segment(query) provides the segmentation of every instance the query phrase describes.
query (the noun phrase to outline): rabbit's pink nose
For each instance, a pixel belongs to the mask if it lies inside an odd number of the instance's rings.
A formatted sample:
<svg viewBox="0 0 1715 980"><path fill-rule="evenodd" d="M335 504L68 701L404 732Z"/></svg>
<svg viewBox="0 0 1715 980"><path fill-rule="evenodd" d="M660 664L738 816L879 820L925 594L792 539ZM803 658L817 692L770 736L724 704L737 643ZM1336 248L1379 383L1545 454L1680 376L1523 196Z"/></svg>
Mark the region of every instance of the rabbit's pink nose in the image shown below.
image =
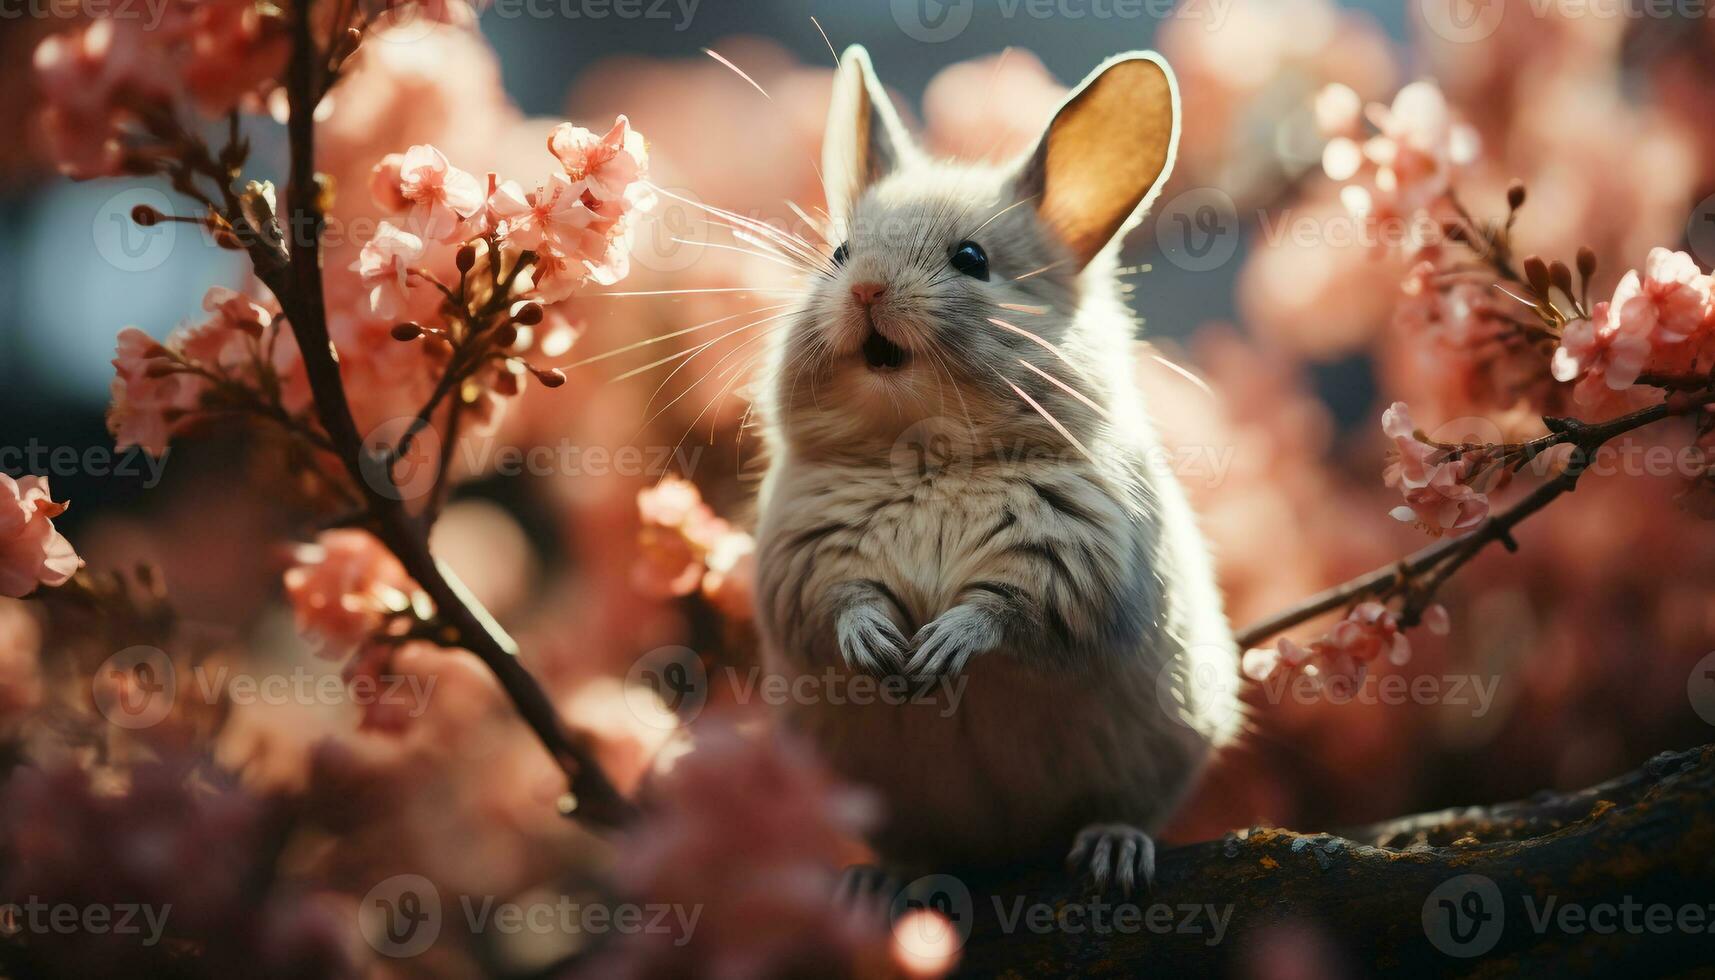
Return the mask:
<svg viewBox="0 0 1715 980"><path fill-rule="evenodd" d="M866 306L873 304L876 300L885 293L885 284L877 282L854 283L851 288L851 292L855 300L859 303Z"/></svg>

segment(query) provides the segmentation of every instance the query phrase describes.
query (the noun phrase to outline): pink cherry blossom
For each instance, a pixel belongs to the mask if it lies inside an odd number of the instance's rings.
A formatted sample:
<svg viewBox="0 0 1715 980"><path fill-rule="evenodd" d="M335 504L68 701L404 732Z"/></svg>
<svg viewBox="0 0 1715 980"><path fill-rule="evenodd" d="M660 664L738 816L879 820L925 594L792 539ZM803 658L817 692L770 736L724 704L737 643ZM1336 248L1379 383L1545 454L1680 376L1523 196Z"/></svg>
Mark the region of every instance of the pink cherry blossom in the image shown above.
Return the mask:
<svg viewBox="0 0 1715 980"><path fill-rule="evenodd" d="M640 184L647 167L648 153L642 136L630 128L628 118L620 114L610 130L602 136L568 123L562 123L551 132L548 141L548 149L560 161L569 177L591 193L597 200L605 202L626 202L627 206L647 207L649 191Z"/></svg>
<svg viewBox="0 0 1715 980"><path fill-rule="evenodd" d="M405 197L401 189L404 153L388 153L381 158L371 170L369 186L374 203L388 213L400 213L411 207L411 201Z"/></svg>
<svg viewBox="0 0 1715 980"><path fill-rule="evenodd" d="M539 250L545 242L553 243L565 251L576 251L583 243L583 234L598 217L584 202L576 184L563 174L554 174L534 191L526 193L516 181L504 181L490 198L489 207L499 225L500 234L510 243L525 249Z"/></svg>
<svg viewBox="0 0 1715 980"><path fill-rule="evenodd" d="M66 504L53 502L46 478L35 476L13 477L0 472L0 596L18 598L33 592L39 585L56 586L64 584L84 564L70 544L55 528L51 520L66 511Z"/></svg>
<svg viewBox="0 0 1715 980"><path fill-rule="evenodd" d="M769 731L746 734L726 722L701 725L694 745L651 785L654 804L616 857L614 875L622 888L637 899L707 909L691 936L645 935L641 929L605 950L597 974L633 977L666 976L744 977L826 972L838 965L869 961L887 975L888 937L883 916L851 914L826 900L839 868L853 852L854 836L878 817L876 802L868 793L837 783L805 746Z"/></svg>
<svg viewBox="0 0 1715 980"><path fill-rule="evenodd" d="M388 614L410 609L416 586L397 559L377 539L363 531L342 529L322 533L313 545L303 545L294 552L295 564L285 573L284 584L301 632L319 638L323 656L340 659L358 649L382 627Z"/></svg>
<svg viewBox="0 0 1715 980"><path fill-rule="evenodd" d="M1611 303L1598 303L1587 318L1576 319L1566 324L1551 363L1554 378L1563 383L1578 380L1573 396L1581 404L1596 404L1602 398L1603 390L1622 391L1636 383L1652 350L1648 331L1656 325L1651 317L1635 316L1628 322L1615 315Z"/></svg>
<svg viewBox="0 0 1715 980"><path fill-rule="evenodd" d="M1480 462L1469 454L1456 459L1445 459L1445 452L1419 438L1404 402L1396 402L1383 412L1382 425L1385 434L1394 440L1396 454L1384 472L1384 484L1400 491L1406 503L1389 513L1402 522L1418 524L1431 534L1464 533L1474 528L1489 515L1489 503L1486 495L1469 485L1468 481L1477 476Z"/></svg>
<svg viewBox="0 0 1715 980"><path fill-rule="evenodd" d="M1647 338L1657 346L1683 342L1703 327L1711 315L1712 296L1711 277L1703 273L1690 255L1656 246L1649 254L1642 275L1636 270L1629 270L1618 285L1611 301L1618 330L1624 335Z"/></svg>
<svg viewBox="0 0 1715 980"><path fill-rule="evenodd" d="M55 159L65 174L80 179L119 174L123 155L116 128L125 115L117 103L121 93L132 99L160 100L168 95L165 81L172 73L138 19L99 18L77 32L46 37L36 48L32 59L37 81L45 102L42 123Z"/></svg>
<svg viewBox="0 0 1715 980"><path fill-rule="evenodd" d="M640 537L641 553L633 571L633 582L645 593L661 596L684 596L701 590L705 596L736 613L747 616L753 576L754 539L718 516L703 502L694 484L671 476L638 493L638 508L643 527Z"/></svg>
<svg viewBox="0 0 1715 980"><path fill-rule="evenodd" d="M1242 669L1247 676L1259 681L1299 672L1323 682L1335 681L1354 685L1362 681L1372 663L1383 658L1397 667L1410 660L1411 646L1400 625L1398 616L1381 601L1359 602L1324 636L1305 647L1286 637L1279 638L1273 648L1252 648L1242 657ZM1421 612L1421 622L1432 634L1445 635L1450 627L1446 609L1438 604L1431 604Z"/></svg>
<svg viewBox="0 0 1715 980"><path fill-rule="evenodd" d="M153 369L171 360L171 353L164 346L133 326L121 331L118 337L116 355L112 362L116 372L112 387L107 423L119 449L138 447L156 457L164 454L178 415L194 406L204 382L180 372L158 374Z"/></svg>
<svg viewBox="0 0 1715 980"><path fill-rule="evenodd" d="M197 108L207 116L221 116L237 108L260 108L266 95L277 87L291 50L285 18L277 10L245 0L210 0L185 7L179 39L182 55L178 60L178 73Z"/></svg>
<svg viewBox="0 0 1715 980"><path fill-rule="evenodd" d="M363 245L358 259L350 268L359 273L366 288L369 312L377 317L390 318L401 316L409 304L409 281L411 265L424 255L424 243L420 237L382 221L373 237Z"/></svg>
<svg viewBox="0 0 1715 980"><path fill-rule="evenodd" d="M1377 165L1376 185L1380 191L1420 206L1445 190L1453 167L1469 163L1476 158L1478 143L1476 133L1471 127L1456 122L1440 89L1431 82L1415 82L1400 89L1390 107L1371 104L1367 114L1380 133L1364 146L1365 155Z"/></svg>
<svg viewBox="0 0 1715 980"><path fill-rule="evenodd" d="M399 164L399 195L411 205L408 220L409 227L426 239L445 241L459 236L461 222L475 214L482 208L486 197L482 182L474 176L451 165L443 153L432 145L420 144L408 148Z"/></svg>

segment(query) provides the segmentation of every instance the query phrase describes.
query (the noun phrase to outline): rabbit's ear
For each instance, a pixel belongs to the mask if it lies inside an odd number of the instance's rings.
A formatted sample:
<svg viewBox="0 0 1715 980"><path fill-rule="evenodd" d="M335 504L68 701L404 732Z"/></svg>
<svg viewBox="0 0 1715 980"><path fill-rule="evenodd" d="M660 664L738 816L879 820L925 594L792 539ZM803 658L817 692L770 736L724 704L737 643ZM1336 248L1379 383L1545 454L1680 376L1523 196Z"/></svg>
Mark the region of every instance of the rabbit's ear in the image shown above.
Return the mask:
<svg viewBox="0 0 1715 980"><path fill-rule="evenodd" d="M1071 251L1080 269L1140 218L1171 171L1179 137L1179 101L1176 81L1169 67L1154 52L1131 52L1109 59L1076 88L1058 110L1033 153L1024 162L1017 178L1019 197L1036 197L1038 215Z"/></svg>
<svg viewBox="0 0 1715 980"><path fill-rule="evenodd" d="M822 152L822 171L829 212L837 223L844 224L857 200L867 188L900 165L912 149L909 138L891 102L877 80L866 50L855 44L845 51L836 74Z"/></svg>

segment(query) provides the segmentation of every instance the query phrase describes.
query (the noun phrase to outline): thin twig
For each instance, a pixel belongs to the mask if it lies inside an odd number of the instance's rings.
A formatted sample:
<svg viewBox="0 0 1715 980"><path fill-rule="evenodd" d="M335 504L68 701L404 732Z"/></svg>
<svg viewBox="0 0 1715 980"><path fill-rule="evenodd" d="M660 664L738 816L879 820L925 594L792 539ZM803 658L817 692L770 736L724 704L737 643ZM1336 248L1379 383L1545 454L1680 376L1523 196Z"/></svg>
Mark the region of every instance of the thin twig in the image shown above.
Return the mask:
<svg viewBox="0 0 1715 980"><path fill-rule="evenodd" d="M1530 459L1559 445L1574 446L1574 457L1560 473L1505 510L1492 515L1464 537L1444 539L1405 558L1331 588L1238 631L1235 639L1240 648L1251 648L1288 629L1353 602L1404 592L1408 597L1401 621L1412 626L1444 581L1493 542L1500 542L1511 550L1517 549L1511 533L1518 524L1573 488L1600 446L1618 436L1686 412L1715 398L1705 379L1705 389L1691 397L1671 396L1667 401L1600 423L1586 423L1573 419L1545 419L1551 434L1516 447Z"/></svg>

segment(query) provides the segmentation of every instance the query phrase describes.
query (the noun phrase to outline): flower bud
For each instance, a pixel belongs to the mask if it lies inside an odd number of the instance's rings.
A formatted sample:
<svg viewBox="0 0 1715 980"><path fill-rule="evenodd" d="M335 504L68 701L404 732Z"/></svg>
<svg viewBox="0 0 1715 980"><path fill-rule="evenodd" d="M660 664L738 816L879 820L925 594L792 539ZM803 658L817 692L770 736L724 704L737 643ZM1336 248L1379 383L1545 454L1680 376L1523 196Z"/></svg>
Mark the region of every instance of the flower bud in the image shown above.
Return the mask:
<svg viewBox="0 0 1715 980"><path fill-rule="evenodd" d="M1525 185L1520 181L1516 179L1510 183L1507 192L1507 202L1510 209L1516 211L1525 203L1527 195Z"/></svg>
<svg viewBox="0 0 1715 980"><path fill-rule="evenodd" d="M1546 297L1549 290L1549 274L1547 265L1541 257L1532 255L1523 260L1523 269L1526 280L1538 297Z"/></svg>

